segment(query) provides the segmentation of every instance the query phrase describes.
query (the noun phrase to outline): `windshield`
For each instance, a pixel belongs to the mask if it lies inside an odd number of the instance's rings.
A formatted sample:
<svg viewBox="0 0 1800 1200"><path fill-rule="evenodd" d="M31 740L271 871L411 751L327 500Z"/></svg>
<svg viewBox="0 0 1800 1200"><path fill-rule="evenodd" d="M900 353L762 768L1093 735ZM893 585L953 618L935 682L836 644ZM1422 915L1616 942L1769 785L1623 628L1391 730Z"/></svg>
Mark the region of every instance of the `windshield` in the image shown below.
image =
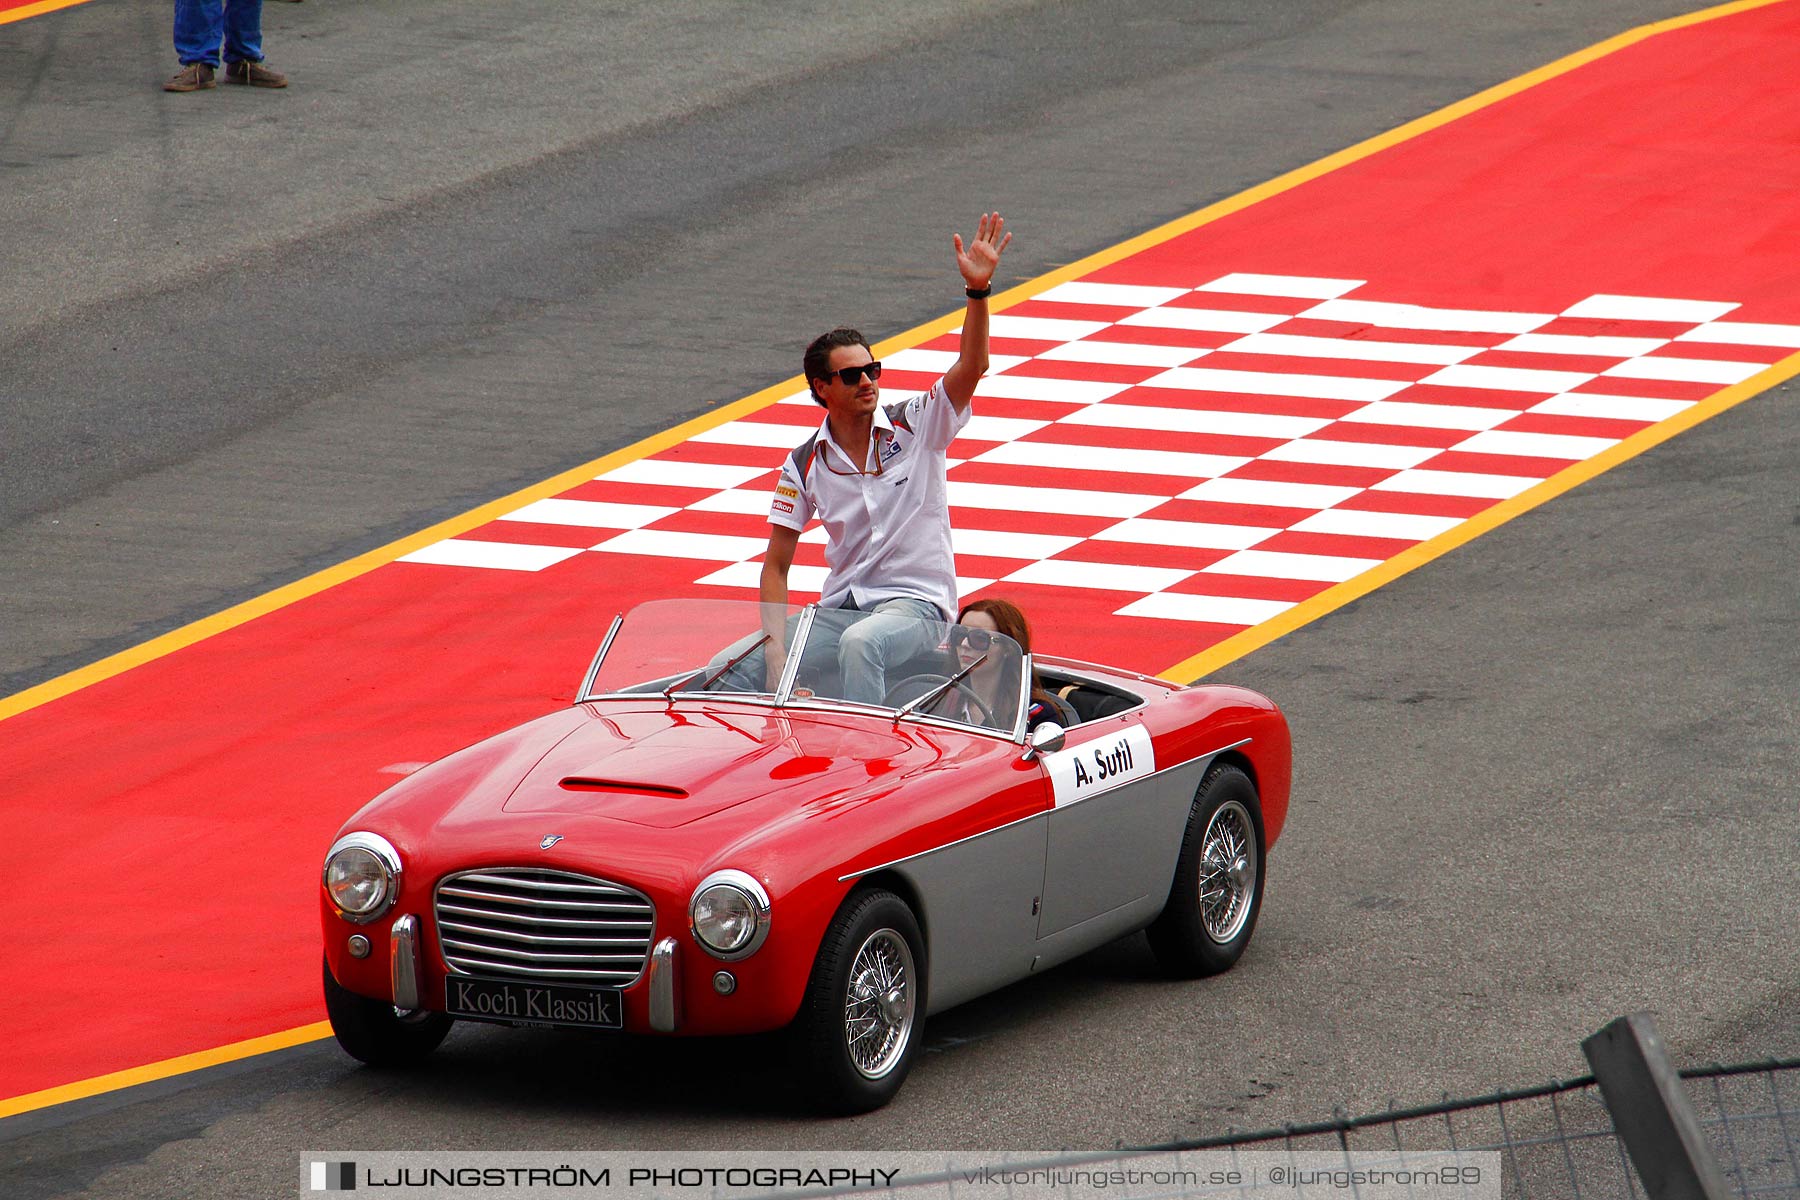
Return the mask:
<svg viewBox="0 0 1800 1200"><path fill-rule="evenodd" d="M581 700L602 696L733 694L793 707L853 705L884 711L906 719L947 721L1013 736L1023 715L1025 655L1015 641L990 631L902 615L759 604L748 600L655 600L627 613Z"/></svg>

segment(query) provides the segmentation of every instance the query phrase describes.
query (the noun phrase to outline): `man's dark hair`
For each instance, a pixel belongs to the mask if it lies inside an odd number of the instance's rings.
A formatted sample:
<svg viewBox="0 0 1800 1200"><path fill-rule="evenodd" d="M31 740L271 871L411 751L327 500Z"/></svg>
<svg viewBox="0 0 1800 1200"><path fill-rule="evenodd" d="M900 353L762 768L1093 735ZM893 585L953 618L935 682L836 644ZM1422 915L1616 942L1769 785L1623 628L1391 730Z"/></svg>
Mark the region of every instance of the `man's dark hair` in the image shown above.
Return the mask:
<svg viewBox="0 0 1800 1200"><path fill-rule="evenodd" d="M803 359L803 368L812 398L823 407L824 403L812 387L813 381L827 376L829 372L828 365L831 353L837 348L858 345L868 350L870 345L859 331L846 327L839 327L814 339L805 352Z"/></svg>

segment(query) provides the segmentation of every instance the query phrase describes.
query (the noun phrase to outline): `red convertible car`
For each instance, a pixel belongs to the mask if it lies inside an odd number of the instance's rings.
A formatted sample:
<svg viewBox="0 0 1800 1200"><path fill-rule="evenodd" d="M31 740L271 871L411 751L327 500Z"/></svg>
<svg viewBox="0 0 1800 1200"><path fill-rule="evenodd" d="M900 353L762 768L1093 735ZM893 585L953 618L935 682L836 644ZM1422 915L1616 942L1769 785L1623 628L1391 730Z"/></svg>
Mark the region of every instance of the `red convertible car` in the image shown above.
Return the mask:
<svg viewBox="0 0 1800 1200"><path fill-rule="evenodd" d="M677 599L644 605L614 621L572 704L416 771L350 818L325 858L321 891L326 1001L337 1040L368 1064L402 1065L432 1052L455 1020L681 1035L737 1034L791 1028L823 1106L838 1112L868 1111L893 1097L917 1054L924 1018L1141 929L1168 974L1189 978L1229 969L1253 936L1267 861L1288 809L1290 746L1285 718L1265 696L1232 686L1186 686L1074 660L1026 654L1001 635L955 625L920 631L921 655L887 668L880 702L844 698L836 657L858 612ZM1061 696L1074 723L1026 725L1035 688Z"/></svg>

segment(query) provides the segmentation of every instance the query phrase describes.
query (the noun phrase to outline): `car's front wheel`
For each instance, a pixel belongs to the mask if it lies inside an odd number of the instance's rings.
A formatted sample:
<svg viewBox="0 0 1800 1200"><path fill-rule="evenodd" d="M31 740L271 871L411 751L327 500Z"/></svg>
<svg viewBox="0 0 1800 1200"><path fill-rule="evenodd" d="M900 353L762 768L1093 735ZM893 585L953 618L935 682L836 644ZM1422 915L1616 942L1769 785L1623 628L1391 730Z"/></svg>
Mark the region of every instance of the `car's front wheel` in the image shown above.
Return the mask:
<svg viewBox="0 0 1800 1200"><path fill-rule="evenodd" d="M1163 912L1147 931L1152 949L1164 973L1180 979L1218 974L1230 968L1240 958L1254 931L1262 900L1265 848L1259 801L1253 781L1237 766L1217 763L1207 771L1193 801L1170 894Z"/></svg>
<svg viewBox="0 0 1800 1200"><path fill-rule="evenodd" d="M914 1060L923 1020L925 961L922 936L911 908L889 891L871 890L855 893L843 904L823 939L795 1027L811 1068L817 1101L828 1111L846 1115L870 1111L888 1103L899 1089Z"/></svg>
<svg viewBox="0 0 1800 1200"><path fill-rule="evenodd" d="M327 961L322 974L328 1016L336 1039L349 1054L367 1064L379 1067L399 1067L411 1065L423 1060L443 1041L454 1021L450 1016L425 1010L398 1011L392 1003L362 996L345 989L334 977Z"/></svg>

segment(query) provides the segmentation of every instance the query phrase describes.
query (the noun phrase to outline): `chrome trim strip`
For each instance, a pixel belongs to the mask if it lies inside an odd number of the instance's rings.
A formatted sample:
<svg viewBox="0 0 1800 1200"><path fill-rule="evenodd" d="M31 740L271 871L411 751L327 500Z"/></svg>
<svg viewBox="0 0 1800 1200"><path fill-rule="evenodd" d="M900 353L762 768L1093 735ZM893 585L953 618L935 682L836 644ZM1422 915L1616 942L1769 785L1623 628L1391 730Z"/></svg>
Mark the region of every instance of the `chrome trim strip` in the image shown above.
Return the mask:
<svg viewBox="0 0 1800 1200"><path fill-rule="evenodd" d="M579 704L588 699L590 691L603 661L622 626L624 617L622 613L616 614L584 677L575 697L574 703Z"/></svg>
<svg viewBox="0 0 1800 1200"><path fill-rule="evenodd" d="M1028 719L1032 682L1035 677L1035 664L1031 654L1027 651L1023 656L1020 683L1020 692L1017 703L1015 725L1010 739L1017 744L1024 744L1028 731Z"/></svg>
<svg viewBox="0 0 1800 1200"><path fill-rule="evenodd" d="M660 940L652 950L649 967L649 1021L653 1031L671 1034L679 1027L680 1019L676 939L671 936Z"/></svg>
<svg viewBox="0 0 1800 1200"><path fill-rule="evenodd" d="M462 882L491 885L499 885L545 891L583 891L609 895L631 897L634 893L626 888L597 880L590 882L560 882L538 879L523 879L477 871L458 873L455 878Z"/></svg>
<svg viewBox="0 0 1800 1200"><path fill-rule="evenodd" d="M418 917L409 913L397 919L393 924L390 935L390 976L394 1008L404 1010L417 1010L420 1006L419 981L422 974L418 941Z"/></svg>
<svg viewBox="0 0 1800 1200"><path fill-rule="evenodd" d="M962 838L940 845L919 853L907 856L838 877L838 882L846 882L879 871L992 835L1021 824L1046 817L1053 810L1046 809Z"/></svg>
<svg viewBox="0 0 1800 1200"><path fill-rule="evenodd" d="M920 852L837 877L839 882L849 881L991 835L1025 822L1047 816L1054 811L1064 811L1072 805L1066 805L1059 809L1048 809ZM1250 743L1253 739L1245 738L1210 752L1194 756L1126 783L1139 783L1211 758Z"/></svg>
<svg viewBox="0 0 1800 1200"><path fill-rule="evenodd" d="M802 608L797 626L791 643L786 647L783 674L777 685L773 701L775 707L782 708L790 697L800 669L802 656L818 607L816 602Z"/></svg>

